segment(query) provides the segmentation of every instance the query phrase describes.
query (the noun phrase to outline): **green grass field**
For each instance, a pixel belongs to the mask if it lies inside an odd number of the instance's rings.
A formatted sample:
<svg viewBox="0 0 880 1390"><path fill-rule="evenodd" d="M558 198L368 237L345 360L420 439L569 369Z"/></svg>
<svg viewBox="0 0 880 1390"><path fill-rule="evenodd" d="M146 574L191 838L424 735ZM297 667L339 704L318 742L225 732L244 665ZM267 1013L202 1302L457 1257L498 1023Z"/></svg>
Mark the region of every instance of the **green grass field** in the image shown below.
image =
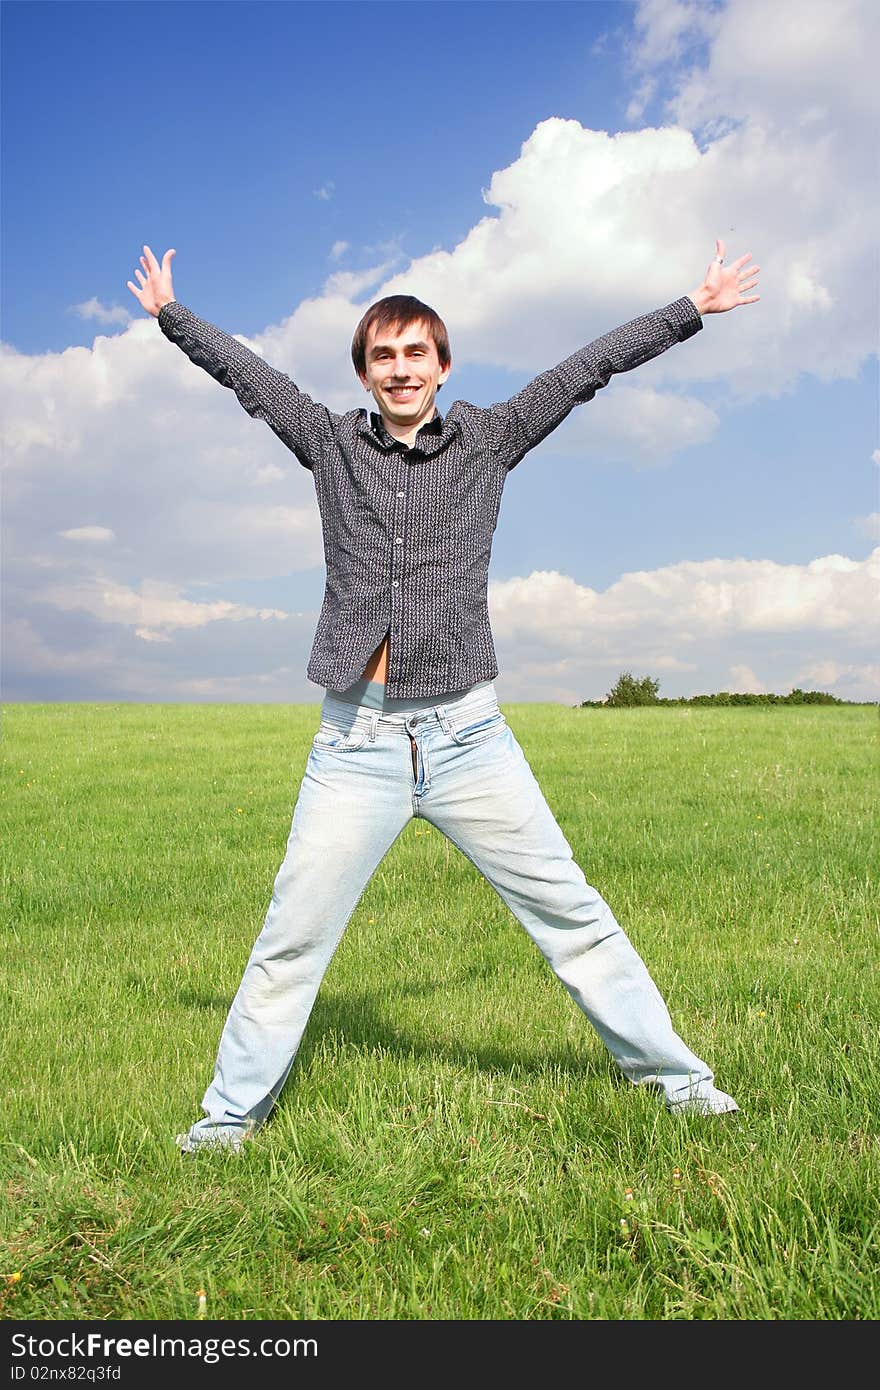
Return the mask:
<svg viewBox="0 0 880 1390"><path fill-rule="evenodd" d="M271 1121L239 1157L179 1155L173 1137L197 1118L226 1011L267 905L317 716L316 706L7 705L2 725L3 1173L0 1233L0 1318L194 1320L202 1289L209 1319L871 1320L880 1316L880 1011L876 707L582 710L550 705L507 705L506 714L589 880L605 895L662 988L677 1028L742 1106L732 1118L674 1117L618 1075L596 1037L503 903L440 833L413 821L372 879L325 980L292 1076Z"/></svg>

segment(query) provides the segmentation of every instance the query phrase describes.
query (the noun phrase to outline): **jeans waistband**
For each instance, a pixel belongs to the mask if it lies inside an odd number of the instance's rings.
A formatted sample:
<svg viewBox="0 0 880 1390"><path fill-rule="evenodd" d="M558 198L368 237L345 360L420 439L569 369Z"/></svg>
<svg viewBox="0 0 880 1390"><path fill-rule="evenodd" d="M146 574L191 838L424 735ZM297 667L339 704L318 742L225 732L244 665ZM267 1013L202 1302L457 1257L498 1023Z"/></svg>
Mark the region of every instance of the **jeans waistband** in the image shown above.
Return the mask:
<svg viewBox="0 0 880 1390"><path fill-rule="evenodd" d="M415 704L397 711L379 710L366 705L356 705L328 691L322 701L321 718L350 727L355 723L368 725L372 740L380 728L402 731L435 719L445 731L452 725L460 722L463 715L469 717L486 713L498 708L497 696L493 682L483 682L460 695L449 699L441 696L434 705Z"/></svg>
<svg viewBox="0 0 880 1390"><path fill-rule="evenodd" d="M405 713L418 710L435 708L439 704L445 705L475 690L486 689L491 685L491 681L483 681L466 688L441 692L431 697L393 699L386 696L384 683L362 678L343 691L329 689L326 694L350 704L378 710L382 713Z"/></svg>

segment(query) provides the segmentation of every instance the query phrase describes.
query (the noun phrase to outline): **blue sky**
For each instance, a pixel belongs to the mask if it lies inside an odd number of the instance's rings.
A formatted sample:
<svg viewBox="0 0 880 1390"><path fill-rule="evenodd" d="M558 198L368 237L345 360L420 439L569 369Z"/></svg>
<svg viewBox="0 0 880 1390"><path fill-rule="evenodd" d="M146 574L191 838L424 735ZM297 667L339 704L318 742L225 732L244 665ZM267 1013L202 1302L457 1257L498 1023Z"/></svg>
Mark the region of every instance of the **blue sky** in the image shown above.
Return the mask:
<svg viewBox="0 0 880 1390"><path fill-rule="evenodd" d="M175 250L174 293L199 315L238 335L336 410L364 404L347 352L361 310L381 293L406 289L433 303L450 326L455 369L439 400L497 401L599 333L696 288L719 236L761 264L761 303L707 320L698 336L609 386L519 466L506 487L489 580L502 700L601 699L622 669L657 677L666 696L720 689L827 689L847 699L878 700L877 179L877 7L861 0L617 0L406 0L79 2L8 0L2 5L2 93L3 697L7 700L319 700L305 673L324 577L312 481L277 439L167 341L126 288L142 245Z"/></svg>

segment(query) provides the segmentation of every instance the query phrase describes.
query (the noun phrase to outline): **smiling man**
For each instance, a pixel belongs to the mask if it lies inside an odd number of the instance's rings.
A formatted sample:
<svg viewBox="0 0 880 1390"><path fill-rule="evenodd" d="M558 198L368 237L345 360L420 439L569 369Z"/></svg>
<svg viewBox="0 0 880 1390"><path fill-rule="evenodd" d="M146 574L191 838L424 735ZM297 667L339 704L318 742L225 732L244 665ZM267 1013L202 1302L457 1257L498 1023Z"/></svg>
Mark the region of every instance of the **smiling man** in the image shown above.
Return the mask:
<svg viewBox="0 0 880 1390"><path fill-rule="evenodd" d="M374 396L387 431L403 443L412 445L420 426L435 416L435 395L450 374L451 362L446 330L438 315L409 296L393 296L377 303L364 317L355 336L352 353L355 368L362 383ZM410 319L421 314L426 317Z"/></svg>
<svg viewBox="0 0 880 1390"><path fill-rule="evenodd" d="M413 816L435 825L474 864L516 916L631 1083L653 1087L670 1110L713 1115L737 1111L736 1101L715 1086L713 1070L685 1045L648 970L604 899L585 879L498 704L493 681L498 672L487 606L488 566L503 488L512 469L578 405L588 401L617 374L628 371L700 332L703 317L755 302L758 269L745 254L725 268L722 241L699 288L610 332L534 379L510 400L482 408L457 399L443 416L435 404L453 363L446 327L434 309L409 296L389 296L367 309L350 348L357 375L378 409L334 413L299 390L291 379L174 299L170 249L160 263L147 246L129 288L166 336L269 426L312 474L324 533L326 586L307 673L325 691L320 720L301 783L285 854L263 924L227 1017L201 1117L177 1141L184 1153L206 1146L237 1150L267 1119L288 1077L324 974L365 886L390 847Z"/></svg>

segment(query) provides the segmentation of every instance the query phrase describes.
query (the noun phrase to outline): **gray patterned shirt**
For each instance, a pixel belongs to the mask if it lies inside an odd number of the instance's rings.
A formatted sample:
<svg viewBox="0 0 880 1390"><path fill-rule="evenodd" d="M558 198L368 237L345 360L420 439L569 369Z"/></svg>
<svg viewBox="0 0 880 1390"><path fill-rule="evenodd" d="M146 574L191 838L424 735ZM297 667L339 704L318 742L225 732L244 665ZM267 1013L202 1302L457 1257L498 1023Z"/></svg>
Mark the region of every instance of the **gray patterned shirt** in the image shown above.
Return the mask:
<svg viewBox="0 0 880 1390"><path fill-rule="evenodd" d="M161 331L216 380L233 391L248 414L266 422L303 465L312 471L323 532L327 584L307 671L312 682L341 691L361 677L368 660L388 632L389 648L386 693L390 699L421 698L464 689L498 674L487 604L488 567L503 488L509 471L579 404L589 401L616 373L627 372L701 330L703 321L687 296L607 333L535 379L509 400L483 408L459 400L420 429L411 448L389 436L378 415L361 408L339 415L309 398L290 379L229 335L197 317L177 300L164 305L157 318Z"/></svg>

